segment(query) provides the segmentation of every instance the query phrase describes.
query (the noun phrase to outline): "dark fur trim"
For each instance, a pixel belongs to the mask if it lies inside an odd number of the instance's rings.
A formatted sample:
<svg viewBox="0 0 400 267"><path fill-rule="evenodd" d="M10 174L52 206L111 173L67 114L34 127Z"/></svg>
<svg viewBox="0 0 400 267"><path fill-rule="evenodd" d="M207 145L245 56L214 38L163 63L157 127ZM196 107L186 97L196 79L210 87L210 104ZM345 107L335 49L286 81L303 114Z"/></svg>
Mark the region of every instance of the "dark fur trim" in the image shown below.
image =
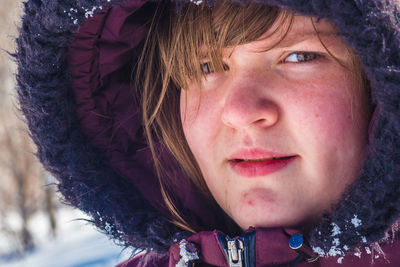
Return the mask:
<svg viewBox="0 0 400 267"><path fill-rule="evenodd" d="M92 147L81 131L74 110L74 101L70 84L70 79L66 59L69 45L78 26L76 20L85 21L85 10L93 10L92 6L111 4L106 1L86 1L59 0L48 1L42 6L39 1L28 1L25 5L25 12L19 38L17 39L18 49L16 59L18 64L17 87L20 105L29 127L31 136L37 146L37 155L44 167L58 179L60 192L64 195L66 201L85 212L93 218L93 223L100 229L124 246L165 251L175 239L182 237L167 220L153 209L130 184L112 170L102 155ZM122 1L112 1L116 4ZM79 11L74 12L75 8Z"/></svg>

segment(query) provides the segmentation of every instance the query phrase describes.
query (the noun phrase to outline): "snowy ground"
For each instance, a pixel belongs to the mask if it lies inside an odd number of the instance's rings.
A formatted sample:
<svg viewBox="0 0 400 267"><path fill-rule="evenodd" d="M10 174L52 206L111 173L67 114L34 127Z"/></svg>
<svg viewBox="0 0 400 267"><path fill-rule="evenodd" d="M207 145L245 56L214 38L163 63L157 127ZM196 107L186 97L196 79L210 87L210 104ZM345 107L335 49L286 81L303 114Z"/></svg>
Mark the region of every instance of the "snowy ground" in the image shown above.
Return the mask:
<svg viewBox="0 0 400 267"><path fill-rule="evenodd" d="M32 223L37 231L35 231L38 247L31 253L24 258L16 261L6 262L0 258L0 267L7 267L65 267L112 267L130 257L130 251L122 251L121 247L117 246L104 235L95 230L94 227L82 221L74 220L77 218L86 218L83 214L77 211L65 209L58 214L59 233L56 239L50 240L46 230L47 228L46 221L43 216L38 216Z"/></svg>

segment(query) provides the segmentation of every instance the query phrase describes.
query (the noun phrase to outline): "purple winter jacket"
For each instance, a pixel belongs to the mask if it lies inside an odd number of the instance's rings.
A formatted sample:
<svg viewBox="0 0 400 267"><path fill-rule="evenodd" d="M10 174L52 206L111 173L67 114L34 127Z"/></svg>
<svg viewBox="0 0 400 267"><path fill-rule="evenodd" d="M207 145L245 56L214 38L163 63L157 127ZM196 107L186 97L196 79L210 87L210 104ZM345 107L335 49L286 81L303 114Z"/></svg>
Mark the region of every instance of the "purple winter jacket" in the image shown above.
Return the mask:
<svg viewBox="0 0 400 267"><path fill-rule="evenodd" d="M274 228L239 230L217 205L204 200L198 189L186 179L176 162L160 141L157 145L166 172L180 180L179 187L174 190L179 210L192 222L202 226L202 231L193 235L172 224L160 191L152 162L151 154L143 135L140 106L136 97L140 89L132 87L131 74L142 48L150 19L157 5L157 1L135 0L28 0L25 4L25 12L17 41L18 47L15 57L18 64L17 89L20 104L32 137L38 148L37 155L44 167L59 180L58 186L66 201L87 213L95 225L123 246L145 251L119 266L337 266L400 266L400 245L398 237L398 221L400 216L400 3L395 0L267 0L263 2L306 15L327 18L337 26L340 34L356 52L360 58L371 85L371 103L375 110L370 123L368 153L358 179L349 188L330 214L325 214L319 225L307 236L296 229Z"/></svg>

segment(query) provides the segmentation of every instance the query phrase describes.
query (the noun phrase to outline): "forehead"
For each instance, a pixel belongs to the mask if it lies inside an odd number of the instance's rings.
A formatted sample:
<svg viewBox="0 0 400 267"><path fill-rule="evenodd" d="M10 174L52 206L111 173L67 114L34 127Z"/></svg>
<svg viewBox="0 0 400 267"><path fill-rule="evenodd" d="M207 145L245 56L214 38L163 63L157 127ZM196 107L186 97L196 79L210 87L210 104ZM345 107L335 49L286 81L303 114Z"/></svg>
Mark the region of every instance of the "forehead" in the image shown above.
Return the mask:
<svg viewBox="0 0 400 267"><path fill-rule="evenodd" d="M315 40L319 41L318 37L326 39L338 39L337 30L333 24L324 19L318 20L315 18L298 15L294 15L291 21L290 18L283 21L278 19L269 30L262 35L254 44L256 45L260 42L264 42L271 43L275 47L281 48L288 47L296 43L302 42L306 40Z"/></svg>
<svg viewBox="0 0 400 267"><path fill-rule="evenodd" d="M298 15L295 14L291 17L286 17L284 20L283 17L279 17L268 30L255 41L233 47L226 47L221 50L224 57L230 57L234 51L237 51L241 46L245 46L249 51L260 52L271 49L282 49L294 46L295 44L305 43L305 45L315 43L321 43L321 41L328 47L332 48L332 50L343 50L344 43L338 35L338 31L334 25L325 19L318 20L317 18ZM202 58L208 58L207 54L208 48L204 45L200 45L200 54Z"/></svg>
<svg viewBox="0 0 400 267"><path fill-rule="evenodd" d="M311 17L299 15L294 15L293 18L293 22L291 26L291 31L295 33L306 32L306 33L310 33L315 32L312 24L314 24L318 32L334 33L338 33L334 25L327 20L325 19L318 19L314 17ZM278 21L276 21L272 28L269 30L273 30L280 26Z"/></svg>

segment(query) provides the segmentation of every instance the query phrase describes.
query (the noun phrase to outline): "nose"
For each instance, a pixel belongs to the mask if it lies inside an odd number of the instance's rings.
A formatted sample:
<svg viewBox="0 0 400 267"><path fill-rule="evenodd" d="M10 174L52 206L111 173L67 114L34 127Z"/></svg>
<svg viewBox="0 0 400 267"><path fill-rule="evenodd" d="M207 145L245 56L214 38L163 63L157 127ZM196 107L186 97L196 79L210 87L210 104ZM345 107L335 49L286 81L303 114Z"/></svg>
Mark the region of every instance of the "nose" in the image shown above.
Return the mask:
<svg viewBox="0 0 400 267"><path fill-rule="evenodd" d="M275 101L272 98L271 91L268 86L272 86L272 81L268 79L265 75L259 75L254 72L250 74L243 74L232 77L226 89L226 96L222 114L222 122L226 125L232 128L239 129L250 127L270 127L276 124L279 119L279 108Z"/></svg>

